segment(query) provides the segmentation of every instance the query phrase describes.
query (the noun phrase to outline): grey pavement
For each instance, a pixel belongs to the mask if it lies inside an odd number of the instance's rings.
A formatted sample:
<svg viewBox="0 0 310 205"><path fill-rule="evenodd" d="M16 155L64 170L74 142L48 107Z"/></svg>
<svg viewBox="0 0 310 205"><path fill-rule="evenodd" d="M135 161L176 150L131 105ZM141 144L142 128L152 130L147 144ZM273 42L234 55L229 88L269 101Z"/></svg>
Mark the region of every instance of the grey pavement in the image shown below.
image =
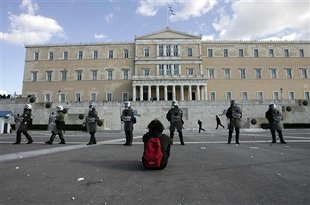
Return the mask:
<svg viewBox="0 0 310 205"><path fill-rule="evenodd" d="M149 171L142 168L141 158L143 150L143 145L141 139L143 132L134 132L134 143L132 147L123 146L124 140L124 133L119 131L101 132L96 133L98 145L86 146L90 135L84 132L70 131L65 132L66 145L58 145L59 140L57 136L54 145L45 145L44 141L48 140L50 133L43 131L30 131L35 143L27 145L25 140L22 145L12 145L15 139L15 133L0 135L0 171L0 204L113 204L117 205L156 204L194 205L199 204L310 204L310 129L284 129L284 136L288 144L270 144L271 138L268 130L253 129L241 130L240 144L227 144L227 129L213 130L200 133L195 130L184 130L185 146L179 144L177 133L174 138L174 144L171 149L171 155L166 169L159 171ZM164 130L167 135L169 130Z"/></svg>

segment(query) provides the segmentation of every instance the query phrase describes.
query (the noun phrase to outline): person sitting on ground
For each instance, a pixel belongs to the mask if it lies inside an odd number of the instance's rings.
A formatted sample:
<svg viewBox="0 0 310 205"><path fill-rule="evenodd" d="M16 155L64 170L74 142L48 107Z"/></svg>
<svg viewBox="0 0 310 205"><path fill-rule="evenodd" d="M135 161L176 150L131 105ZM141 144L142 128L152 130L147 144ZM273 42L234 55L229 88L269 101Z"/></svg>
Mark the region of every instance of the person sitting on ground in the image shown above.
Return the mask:
<svg viewBox="0 0 310 205"><path fill-rule="evenodd" d="M170 155L170 148L172 144L172 139L168 136L167 135L162 133L164 129L164 128L163 124L157 119L155 119L150 122L148 126L149 132L148 132L144 135L142 139L144 143L144 152L142 157L142 161L143 165L146 169L160 170L165 168L168 162L168 159Z"/></svg>

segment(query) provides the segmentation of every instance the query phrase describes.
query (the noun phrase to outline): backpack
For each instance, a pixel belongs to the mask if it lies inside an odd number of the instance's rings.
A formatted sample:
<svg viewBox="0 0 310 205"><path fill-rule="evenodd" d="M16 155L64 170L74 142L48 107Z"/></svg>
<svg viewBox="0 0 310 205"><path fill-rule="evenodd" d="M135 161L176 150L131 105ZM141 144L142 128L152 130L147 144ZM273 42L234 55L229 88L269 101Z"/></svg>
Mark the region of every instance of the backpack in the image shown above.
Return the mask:
<svg viewBox="0 0 310 205"><path fill-rule="evenodd" d="M147 141L143 155L143 156L144 165L146 168L155 169L160 167L163 156L160 140L158 137L152 137Z"/></svg>
<svg viewBox="0 0 310 205"><path fill-rule="evenodd" d="M233 106L231 110L232 112L232 117L235 119L240 119L241 117L241 113L239 109L237 108L239 107Z"/></svg>

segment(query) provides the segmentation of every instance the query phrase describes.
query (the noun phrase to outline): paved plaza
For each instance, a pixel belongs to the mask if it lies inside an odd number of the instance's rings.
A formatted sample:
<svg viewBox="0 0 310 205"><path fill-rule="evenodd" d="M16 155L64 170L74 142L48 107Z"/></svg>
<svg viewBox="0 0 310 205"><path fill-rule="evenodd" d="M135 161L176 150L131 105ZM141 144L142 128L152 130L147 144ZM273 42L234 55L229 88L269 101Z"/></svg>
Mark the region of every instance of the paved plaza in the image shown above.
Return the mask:
<svg viewBox="0 0 310 205"><path fill-rule="evenodd" d="M44 145L51 135L49 131L29 131L34 140L33 144L28 145L23 135L22 145L11 145L15 140L16 133L0 135L1 167L0 186L0 204L7 205L14 204L79 204L146 205L160 205L240 204L310 204L310 129L284 129L284 138L288 144L271 144L271 138L269 130L255 129L241 129L240 144L236 145L233 137L232 144L227 144L228 129L211 129L201 133L196 130L184 130L185 146L181 146L176 133L171 151L171 155L166 169L159 171L149 171L142 168L141 158L143 150L142 138L143 132L134 131L134 142L132 147L122 146L125 141L124 133L120 131L105 131L96 133L98 145L86 146L90 136L87 132L73 131L66 131L64 136L68 144L58 145L59 139L57 135L53 145ZM168 130L163 131L168 134Z"/></svg>

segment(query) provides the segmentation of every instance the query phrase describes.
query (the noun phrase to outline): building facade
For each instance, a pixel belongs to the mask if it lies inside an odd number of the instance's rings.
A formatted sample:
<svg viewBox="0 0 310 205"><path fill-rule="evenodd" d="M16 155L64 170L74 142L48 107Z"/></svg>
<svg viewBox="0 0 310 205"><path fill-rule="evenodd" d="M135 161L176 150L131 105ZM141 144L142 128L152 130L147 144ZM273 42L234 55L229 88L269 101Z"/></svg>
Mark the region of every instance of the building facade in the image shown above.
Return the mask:
<svg viewBox="0 0 310 205"><path fill-rule="evenodd" d="M121 42L86 44L38 45L26 45L26 53L22 96L36 96L36 102L83 102L92 101L96 102L117 101L167 101L171 100L186 101L221 101L235 99L242 101L250 101L310 99L310 41L203 41L200 36L184 33L167 28L161 31L146 35L135 37L134 42Z"/></svg>

